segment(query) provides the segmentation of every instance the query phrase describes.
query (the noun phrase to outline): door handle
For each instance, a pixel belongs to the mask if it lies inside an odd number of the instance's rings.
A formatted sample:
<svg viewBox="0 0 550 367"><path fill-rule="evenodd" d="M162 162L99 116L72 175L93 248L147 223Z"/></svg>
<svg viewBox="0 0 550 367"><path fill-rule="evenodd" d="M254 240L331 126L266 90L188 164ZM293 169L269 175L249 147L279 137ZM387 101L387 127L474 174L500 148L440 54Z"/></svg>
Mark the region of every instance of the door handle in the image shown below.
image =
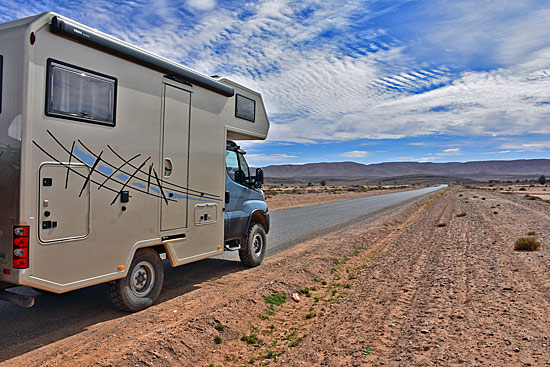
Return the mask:
<svg viewBox="0 0 550 367"><path fill-rule="evenodd" d="M171 159L169 158L164 158L164 177L167 178L171 176L173 169L173 164Z"/></svg>

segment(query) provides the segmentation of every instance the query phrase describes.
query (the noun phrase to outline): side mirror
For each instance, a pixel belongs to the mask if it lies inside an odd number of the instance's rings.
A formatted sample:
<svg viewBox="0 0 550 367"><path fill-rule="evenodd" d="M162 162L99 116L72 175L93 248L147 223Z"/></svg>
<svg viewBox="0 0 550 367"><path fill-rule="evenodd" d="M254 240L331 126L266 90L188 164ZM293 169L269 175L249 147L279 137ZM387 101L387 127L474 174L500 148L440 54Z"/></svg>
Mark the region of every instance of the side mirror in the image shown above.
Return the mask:
<svg viewBox="0 0 550 367"><path fill-rule="evenodd" d="M261 188L264 182L264 174L262 169L261 168L257 168L255 177L254 186L257 188Z"/></svg>
<svg viewBox="0 0 550 367"><path fill-rule="evenodd" d="M235 181L240 184L243 185L245 185L245 182L246 178L244 172L241 170L237 170L235 173Z"/></svg>

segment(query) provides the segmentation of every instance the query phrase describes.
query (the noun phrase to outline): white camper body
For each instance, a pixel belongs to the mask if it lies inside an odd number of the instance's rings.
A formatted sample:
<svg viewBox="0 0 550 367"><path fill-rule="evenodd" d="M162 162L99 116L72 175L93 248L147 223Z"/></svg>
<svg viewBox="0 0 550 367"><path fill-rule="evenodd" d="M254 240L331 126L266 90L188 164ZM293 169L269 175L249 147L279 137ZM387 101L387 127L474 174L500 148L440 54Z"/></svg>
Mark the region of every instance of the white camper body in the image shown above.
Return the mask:
<svg viewBox="0 0 550 367"><path fill-rule="evenodd" d="M211 78L53 13L45 13L0 25L0 289L15 285L25 285L57 293L126 277L137 251L147 247L165 253L173 267L220 254L224 251L225 161L227 139L266 139L270 124L260 94L226 79ZM28 247L17 251L16 240L27 235Z"/></svg>

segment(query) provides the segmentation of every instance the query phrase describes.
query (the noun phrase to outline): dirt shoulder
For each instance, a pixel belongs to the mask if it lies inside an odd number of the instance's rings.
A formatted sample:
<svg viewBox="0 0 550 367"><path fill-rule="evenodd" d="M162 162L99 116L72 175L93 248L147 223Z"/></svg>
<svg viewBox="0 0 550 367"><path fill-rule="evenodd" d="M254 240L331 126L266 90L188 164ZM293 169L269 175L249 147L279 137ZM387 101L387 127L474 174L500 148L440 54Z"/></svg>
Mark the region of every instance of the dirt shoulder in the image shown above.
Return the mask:
<svg viewBox="0 0 550 367"><path fill-rule="evenodd" d="M236 272L205 283L194 291L154 306L144 311L90 326L87 330L7 361L2 366L51 366L172 366L176 365L215 366L271 365L300 366L322 365L331 366L538 366L550 362L550 290L549 271L550 207L548 203L511 195L454 187L421 203L411 204L368 225L362 225L309 241L269 258L259 267ZM514 240L534 231L543 245L541 250L533 252L513 252ZM300 292L300 303L290 299L294 292Z"/></svg>

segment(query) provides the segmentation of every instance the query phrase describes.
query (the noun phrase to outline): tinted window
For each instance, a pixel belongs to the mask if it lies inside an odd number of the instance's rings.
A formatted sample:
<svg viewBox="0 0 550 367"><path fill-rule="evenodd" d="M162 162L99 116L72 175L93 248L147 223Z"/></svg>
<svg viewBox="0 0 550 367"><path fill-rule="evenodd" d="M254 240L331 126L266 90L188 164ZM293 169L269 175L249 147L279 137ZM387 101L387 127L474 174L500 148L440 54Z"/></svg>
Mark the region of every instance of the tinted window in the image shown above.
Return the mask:
<svg viewBox="0 0 550 367"><path fill-rule="evenodd" d="M48 60L46 115L88 122L110 125L114 126L115 122L116 88L117 82L115 78L53 60Z"/></svg>
<svg viewBox="0 0 550 367"><path fill-rule="evenodd" d="M237 93L236 98L236 108L235 113L236 117L242 118L254 122L255 120L255 101L252 99L243 96Z"/></svg>

